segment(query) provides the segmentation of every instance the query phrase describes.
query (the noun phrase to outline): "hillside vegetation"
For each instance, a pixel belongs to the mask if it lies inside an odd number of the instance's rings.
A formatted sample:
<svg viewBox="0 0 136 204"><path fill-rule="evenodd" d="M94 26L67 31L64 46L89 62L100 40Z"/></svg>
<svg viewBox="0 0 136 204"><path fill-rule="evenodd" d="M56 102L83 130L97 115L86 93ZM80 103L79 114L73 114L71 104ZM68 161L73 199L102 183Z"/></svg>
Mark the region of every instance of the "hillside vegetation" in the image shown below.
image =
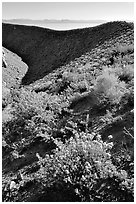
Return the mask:
<svg viewBox="0 0 136 204"><path fill-rule="evenodd" d="M17 58L13 51L22 57L23 61L27 62L29 67L26 76L24 72L18 74L24 78L18 86L14 84L11 75L12 88L4 82L8 97L3 98L3 122L2 126L3 130L2 144L3 158L3 170L2 189L4 202L134 202L134 33L133 24L122 22L113 22L92 28L83 29L61 32L44 29L41 28L3 24L3 44L7 49L5 51L5 59L10 59L10 56ZM7 65L3 64L3 74L15 66L14 60L10 62L6 60ZM4 81L7 81L10 85L10 80L5 77ZM59 48L62 52L62 56L58 53ZM27 65L22 64L21 70ZM13 65L9 67L9 62Z"/></svg>
<svg viewBox="0 0 136 204"><path fill-rule="evenodd" d="M103 24L102 25L90 28L72 30L68 31L58 31L42 28L31 26L27 26L8 24L2 24L2 43L4 47L18 54L29 67L28 71L22 81L23 84L28 84L36 80L44 77L44 76L60 66L65 64L87 52L96 47L96 45L101 44L106 40L110 40L113 36L115 37L119 36L121 33L126 32L134 26L125 22L113 22L109 23Z"/></svg>

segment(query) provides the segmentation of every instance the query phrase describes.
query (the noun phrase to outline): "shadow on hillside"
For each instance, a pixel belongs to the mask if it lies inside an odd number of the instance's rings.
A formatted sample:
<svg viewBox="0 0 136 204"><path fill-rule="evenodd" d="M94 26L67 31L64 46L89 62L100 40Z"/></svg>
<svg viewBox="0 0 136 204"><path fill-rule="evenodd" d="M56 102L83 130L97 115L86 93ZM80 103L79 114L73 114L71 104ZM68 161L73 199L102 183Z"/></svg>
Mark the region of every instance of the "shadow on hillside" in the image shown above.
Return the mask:
<svg viewBox="0 0 136 204"><path fill-rule="evenodd" d="M95 27L65 31L57 31L38 27L32 26L28 26L8 24L3 23L2 28L2 33L3 37L2 39L2 43L4 47L19 55L22 59L29 67L28 71L22 80L22 84L29 84L37 80L42 78L49 73L61 66L90 51L98 45L104 43L104 41L111 39L118 36L123 32L126 32L126 30L133 27L133 25L129 23L123 22L110 22Z"/></svg>

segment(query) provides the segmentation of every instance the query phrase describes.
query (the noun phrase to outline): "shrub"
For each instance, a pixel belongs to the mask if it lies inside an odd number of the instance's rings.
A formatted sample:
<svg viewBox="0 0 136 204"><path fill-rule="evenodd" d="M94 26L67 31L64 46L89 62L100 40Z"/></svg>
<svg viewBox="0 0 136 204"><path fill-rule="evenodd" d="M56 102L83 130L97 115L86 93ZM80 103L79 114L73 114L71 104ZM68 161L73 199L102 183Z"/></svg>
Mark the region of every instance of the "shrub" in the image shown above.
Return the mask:
<svg viewBox="0 0 136 204"><path fill-rule="evenodd" d="M96 82L94 88L97 93L101 97L108 98L109 101L114 104L115 103L119 103L122 97L126 91L126 86L124 82L121 82L115 74L113 71L112 73L110 69L109 71L107 67L106 69L104 69L101 75L97 77Z"/></svg>
<svg viewBox="0 0 136 204"><path fill-rule="evenodd" d="M21 146L21 141L24 137L26 141L35 137L42 133L44 134L44 133L48 131L52 131L52 128L57 126L57 125L55 121L58 112L61 111L60 101L57 96L50 96L46 93L43 95L40 93L37 94L28 90L23 89L19 92L14 91L12 94L13 99L14 103L11 105L13 106L11 111L10 112L12 115L11 120L4 120L3 123L3 136L9 143L10 144L13 142L18 142ZM47 106L48 104L49 106L49 110L46 110Z"/></svg>
<svg viewBox="0 0 136 204"><path fill-rule="evenodd" d="M121 81L125 81L127 84L127 82L132 80L134 77L134 65L126 65L126 66L122 68L122 72L120 74L119 78Z"/></svg>
<svg viewBox="0 0 136 204"><path fill-rule="evenodd" d="M10 89L4 86L2 88L2 108L5 108L10 102L11 104L12 99L11 98L11 94Z"/></svg>
<svg viewBox="0 0 136 204"><path fill-rule="evenodd" d="M76 73L76 74L72 72L67 72L66 70L62 75L62 79L70 82L77 80L79 74Z"/></svg>
<svg viewBox="0 0 136 204"><path fill-rule="evenodd" d="M89 86L86 80L82 81L81 80L78 84L78 89L79 89L81 93L87 91L89 87Z"/></svg>
<svg viewBox="0 0 136 204"><path fill-rule="evenodd" d="M134 51L134 45L132 44L128 45L121 46L123 45L118 45L116 49L117 52L124 55L128 53L133 53Z"/></svg>
<svg viewBox="0 0 136 204"><path fill-rule="evenodd" d="M66 193L69 189L71 192L69 200L74 201L112 201L132 201L133 199L132 191L133 187L133 182L129 180L126 171L119 171L112 163L111 159L110 150L113 146L113 142L107 143L102 141L100 136L98 135L95 140L93 140L94 136L93 134L75 133L75 138L72 138L64 144L60 142L56 142L58 147L52 155L46 155L44 159L41 160L42 164L37 179L40 179L42 183L45 187L45 194L47 193L46 189L54 190L51 192L57 196L59 192L60 202L65 200ZM64 193L64 189L67 191Z"/></svg>

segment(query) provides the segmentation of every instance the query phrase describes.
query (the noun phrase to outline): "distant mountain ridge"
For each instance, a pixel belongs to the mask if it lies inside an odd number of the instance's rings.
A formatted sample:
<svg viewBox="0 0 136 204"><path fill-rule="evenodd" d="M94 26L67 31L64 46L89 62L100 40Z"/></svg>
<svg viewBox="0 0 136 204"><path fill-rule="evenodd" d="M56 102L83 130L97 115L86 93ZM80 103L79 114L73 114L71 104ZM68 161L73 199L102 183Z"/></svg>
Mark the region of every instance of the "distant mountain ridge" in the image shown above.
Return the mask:
<svg viewBox="0 0 136 204"><path fill-rule="evenodd" d="M4 47L19 55L23 60L29 67L28 71L22 81L22 84L29 84L37 80L42 78L46 75L54 70L87 52L94 48L98 45L104 43L105 41L121 35L121 33L125 33L129 29L133 29L133 23L129 23L117 21L118 22L111 22L100 25L95 27L65 31L58 31L32 26L28 26L8 24L3 23L2 28L2 34L3 36L2 43Z"/></svg>
<svg viewBox="0 0 136 204"><path fill-rule="evenodd" d="M38 24L53 23L104 23L107 21L103 20L98 20L100 19L96 20L98 19L94 20L77 20L61 19L62 20L50 19L37 20L29 19L7 19L9 20L3 19L2 22L5 23L21 24Z"/></svg>

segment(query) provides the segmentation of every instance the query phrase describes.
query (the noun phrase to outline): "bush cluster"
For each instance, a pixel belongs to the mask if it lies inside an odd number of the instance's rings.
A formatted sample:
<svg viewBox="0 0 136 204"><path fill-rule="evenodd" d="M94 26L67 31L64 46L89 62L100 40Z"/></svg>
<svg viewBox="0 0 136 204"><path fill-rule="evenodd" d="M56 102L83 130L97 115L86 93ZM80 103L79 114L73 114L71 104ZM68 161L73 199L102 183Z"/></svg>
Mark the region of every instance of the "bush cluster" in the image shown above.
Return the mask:
<svg viewBox="0 0 136 204"><path fill-rule="evenodd" d="M41 159L41 167L38 176L45 188L46 193L46 188L53 189L57 197L58 192L62 202L63 200L64 202L66 194L64 192L64 188L68 190L69 189L71 193L71 198L68 200L75 201L95 202L98 201L122 201L133 200L133 180L129 178L127 172L124 170L118 170L114 164L112 163L110 151L113 146L113 142L103 142L100 135L88 134L81 132L80 134L76 132L75 134L75 138L72 138L64 144L61 142L56 141L57 148L54 152L54 154L46 155L44 159Z"/></svg>

